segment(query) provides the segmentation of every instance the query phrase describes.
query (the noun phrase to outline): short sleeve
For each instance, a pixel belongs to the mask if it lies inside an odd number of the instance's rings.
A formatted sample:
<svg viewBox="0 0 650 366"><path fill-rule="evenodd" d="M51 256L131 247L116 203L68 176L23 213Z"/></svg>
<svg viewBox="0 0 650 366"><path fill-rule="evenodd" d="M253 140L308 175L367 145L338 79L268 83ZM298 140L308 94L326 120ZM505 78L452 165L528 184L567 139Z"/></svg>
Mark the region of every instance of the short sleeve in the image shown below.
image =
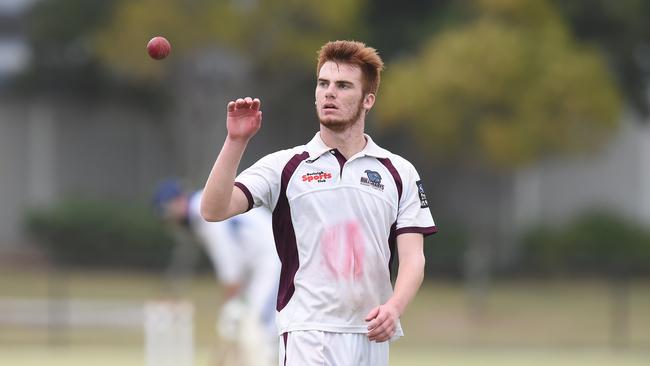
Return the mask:
<svg viewBox="0 0 650 366"><path fill-rule="evenodd" d="M396 230L396 235L407 233L420 233L426 236L438 232L430 211L428 201L424 189L424 185L417 172L413 166L409 163L406 167L403 177L403 191L399 203Z"/></svg>
<svg viewBox="0 0 650 366"><path fill-rule="evenodd" d="M250 167L239 174L235 180L235 185L241 189L247 197L249 202L248 210L254 207L264 206L272 210L277 201L280 188L281 158L281 152L276 152L262 158Z"/></svg>

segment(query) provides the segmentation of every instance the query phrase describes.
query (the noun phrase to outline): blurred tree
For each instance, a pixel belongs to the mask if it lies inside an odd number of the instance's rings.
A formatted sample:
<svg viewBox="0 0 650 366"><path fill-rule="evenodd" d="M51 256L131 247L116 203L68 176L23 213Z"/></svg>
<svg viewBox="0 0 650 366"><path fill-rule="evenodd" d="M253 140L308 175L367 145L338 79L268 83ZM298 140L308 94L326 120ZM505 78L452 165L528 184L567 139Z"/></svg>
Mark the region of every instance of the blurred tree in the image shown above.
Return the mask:
<svg viewBox="0 0 650 366"><path fill-rule="evenodd" d="M425 43L417 55L400 59L388 65L377 114L384 127L404 122L424 149L440 159L454 158L493 166L513 167L530 162L548 153L585 150L601 143L617 125L620 112L620 97L599 53L590 48L582 46L572 39L558 12L545 0L520 2L515 0L480 0L474 4L472 18L435 35Z"/></svg>
<svg viewBox="0 0 650 366"><path fill-rule="evenodd" d="M165 35L172 42L172 57L178 59L206 49L220 48L238 52L253 61L256 69L273 73L290 71L294 68L313 67L316 51L322 43L334 37L346 38L363 27L358 21L366 0L332 0L325 6L318 1L278 0L117 0L49 0L37 2L27 16L27 32L34 51L34 61L27 74L20 78L19 85L30 91L54 91L58 93L70 92L81 96L132 93L148 94L161 92L157 88L171 62L152 62L144 51L147 41L155 35Z"/></svg>
<svg viewBox="0 0 650 366"><path fill-rule="evenodd" d="M525 271L542 274L585 274L605 276L632 275L650 275L650 232L644 227L619 214L603 210L591 210L583 213L563 224L534 226L522 236L523 260L521 264Z"/></svg>
<svg viewBox="0 0 650 366"><path fill-rule="evenodd" d="M174 56L181 56L210 47L231 49L251 58L259 69L266 71L288 70L294 67L313 67L316 52L322 43L333 37L345 37L361 27L357 20L364 5L364 0L332 0L325 6L318 1L279 0L218 1L200 0L185 1L163 0L123 0L116 5L117 9L109 24L96 34L96 51L100 59L119 73L142 79L154 78L160 75L162 63L147 62L144 47L151 36L160 34L168 37L172 45Z"/></svg>
<svg viewBox="0 0 650 366"><path fill-rule="evenodd" d="M460 21L466 15L462 10L463 2L451 0L413 0L400 2L392 0L373 0L364 15L365 21L368 25L369 31L365 38L368 44L379 50L385 62L404 53L416 51L421 43L425 41L434 33L449 25Z"/></svg>
<svg viewBox="0 0 650 366"><path fill-rule="evenodd" d="M567 20L573 32L579 40L592 43L598 46L606 52L608 61L616 72L621 89L632 106L637 110L646 115L650 112L650 100L647 93L650 86L650 23L647 18L650 13L650 2L646 0L620 0L616 1L600 0L554 0Z"/></svg>
<svg viewBox="0 0 650 366"><path fill-rule="evenodd" d="M98 90L97 85L104 85L107 81L101 70L97 59L93 53L92 38L92 33L103 26L110 18L111 10L113 2L109 0L50 0L36 2L28 14L25 25L25 29L33 49L32 64L26 75L20 78L19 83L22 87L45 91L52 90L58 93L69 91L85 94Z"/></svg>

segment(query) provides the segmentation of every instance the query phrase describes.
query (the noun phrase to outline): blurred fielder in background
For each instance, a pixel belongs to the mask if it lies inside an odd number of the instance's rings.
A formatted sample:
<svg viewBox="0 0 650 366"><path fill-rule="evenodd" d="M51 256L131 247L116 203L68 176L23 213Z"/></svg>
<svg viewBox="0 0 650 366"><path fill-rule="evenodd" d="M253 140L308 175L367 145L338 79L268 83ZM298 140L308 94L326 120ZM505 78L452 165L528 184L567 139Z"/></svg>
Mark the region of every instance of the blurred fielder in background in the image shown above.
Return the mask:
<svg viewBox="0 0 650 366"><path fill-rule="evenodd" d="M230 355L216 355L222 359L217 362L223 365L262 366L274 364L276 359L277 329L275 323L275 307L280 265L275 249L271 221L271 213L267 210L258 210L218 223L209 223L200 216L201 191L185 192L177 180L166 180L157 187L154 197L154 204L157 214L172 226L175 231L189 232L203 245L215 269L218 281L223 287L226 301L221 309L216 325L218 335L227 346L225 352Z"/></svg>

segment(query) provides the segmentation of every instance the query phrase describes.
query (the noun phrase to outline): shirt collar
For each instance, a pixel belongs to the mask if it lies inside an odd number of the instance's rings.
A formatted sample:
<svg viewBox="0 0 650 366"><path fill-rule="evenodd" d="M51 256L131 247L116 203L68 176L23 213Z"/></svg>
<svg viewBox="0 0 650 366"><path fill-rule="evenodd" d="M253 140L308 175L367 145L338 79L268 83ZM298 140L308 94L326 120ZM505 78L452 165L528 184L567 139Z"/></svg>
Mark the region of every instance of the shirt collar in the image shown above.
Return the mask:
<svg viewBox="0 0 650 366"><path fill-rule="evenodd" d="M370 156L378 158L388 158L388 151L378 146L372 139L368 134L364 134L366 141L366 145L362 151L356 155L363 156ZM311 158L315 158L319 157L326 152L333 150L333 149L325 144L322 139L319 132L317 132L310 142L306 146Z"/></svg>

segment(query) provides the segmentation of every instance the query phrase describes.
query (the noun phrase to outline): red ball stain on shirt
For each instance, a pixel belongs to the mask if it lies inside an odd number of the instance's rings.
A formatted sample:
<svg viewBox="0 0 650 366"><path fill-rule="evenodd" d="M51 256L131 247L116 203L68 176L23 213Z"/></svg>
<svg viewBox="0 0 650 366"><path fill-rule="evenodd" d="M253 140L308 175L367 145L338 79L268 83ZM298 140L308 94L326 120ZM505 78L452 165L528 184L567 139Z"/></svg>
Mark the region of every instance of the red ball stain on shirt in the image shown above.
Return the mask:
<svg viewBox="0 0 650 366"><path fill-rule="evenodd" d="M325 229L321 237L321 246L325 264L332 276L337 279L354 280L360 277L363 273L364 241L360 225L354 221L347 221L332 226Z"/></svg>

